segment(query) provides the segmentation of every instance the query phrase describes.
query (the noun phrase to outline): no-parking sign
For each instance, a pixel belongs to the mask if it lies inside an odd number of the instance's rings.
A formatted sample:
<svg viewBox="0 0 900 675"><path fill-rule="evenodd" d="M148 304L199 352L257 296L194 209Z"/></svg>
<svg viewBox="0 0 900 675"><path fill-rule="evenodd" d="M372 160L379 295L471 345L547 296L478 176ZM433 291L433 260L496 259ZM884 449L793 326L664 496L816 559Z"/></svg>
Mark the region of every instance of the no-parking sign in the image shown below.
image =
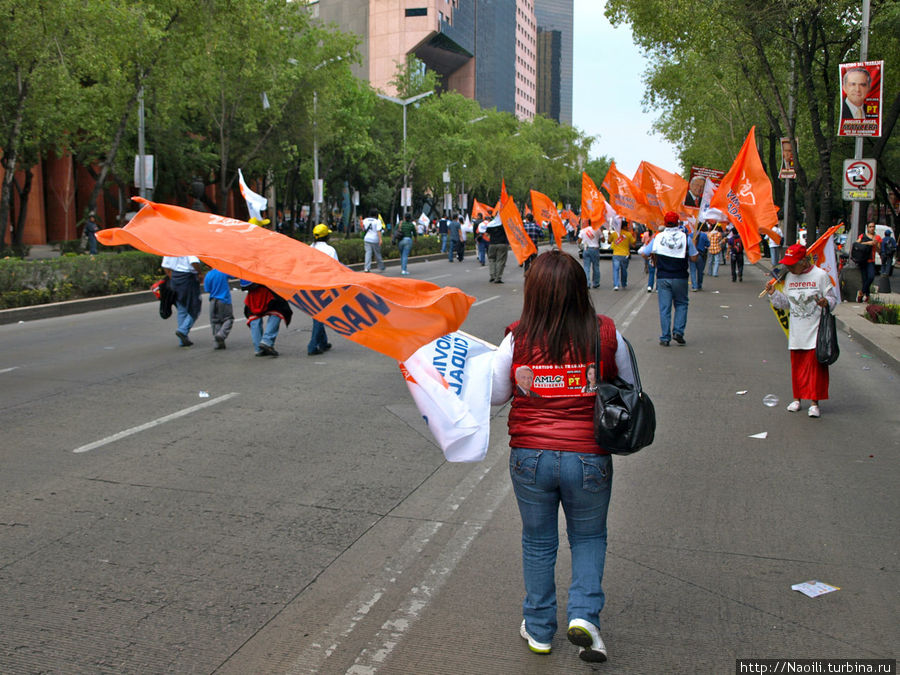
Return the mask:
<svg viewBox="0 0 900 675"><path fill-rule="evenodd" d="M843 166L843 199L854 201L872 201L875 197L876 173L876 159L846 159Z"/></svg>

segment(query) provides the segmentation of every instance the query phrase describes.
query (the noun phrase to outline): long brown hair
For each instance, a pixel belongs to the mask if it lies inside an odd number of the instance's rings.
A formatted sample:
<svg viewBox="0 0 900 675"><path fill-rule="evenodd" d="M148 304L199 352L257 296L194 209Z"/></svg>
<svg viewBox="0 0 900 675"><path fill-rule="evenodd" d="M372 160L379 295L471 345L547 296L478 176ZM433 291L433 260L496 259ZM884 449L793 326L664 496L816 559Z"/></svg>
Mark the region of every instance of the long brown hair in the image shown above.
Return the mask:
<svg viewBox="0 0 900 675"><path fill-rule="evenodd" d="M516 344L529 351L535 349L554 363L562 363L566 356L589 360L593 357L598 330L596 314L588 291L586 275L580 263L569 254L556 250L551 250L540 255L531 265L525 278L523 310L519 322L512 331Z"/></svg>

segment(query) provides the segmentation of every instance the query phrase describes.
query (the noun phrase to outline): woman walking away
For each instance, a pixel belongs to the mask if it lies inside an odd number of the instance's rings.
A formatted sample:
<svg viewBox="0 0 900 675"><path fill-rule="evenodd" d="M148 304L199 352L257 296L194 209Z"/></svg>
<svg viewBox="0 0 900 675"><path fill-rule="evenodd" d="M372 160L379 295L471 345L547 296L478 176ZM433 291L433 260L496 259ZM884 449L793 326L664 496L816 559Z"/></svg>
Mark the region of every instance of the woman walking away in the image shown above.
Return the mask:
<svg viewBox="0 0 900 675"><path fill-rule="evenodd" d="M786 407L789 412L799 412L803 398L811 400L808 417L816 418L820 417L819 402L828 398L829 375L827 366L820 364L816 358L815 349L820 316L820 307L834 308L837 303L837 296L829 275L822 269L813 265L804 245L794 244L788 248L780 263L789 270L785 277L783 291L775 290L776 279L769 280L767 287L771 304L776 308L789 310L789 343L792 387L794 400Z"/></svg>
<svg viewBox="0 0 900 675"><path fill-rule="evenodd" d="M610 380L617 375L630 382L635 381L626 345L610 318L594 313L584 270L575 258L557 249L538 255L525 278L523 308L520 320L510 325L494 360L492 404L501 404L513 398L508 420L510 439L510 472L522 522L522 554L525 595L520 633L533 653L549 654L557 627L557 600L554 574L558 547L558 510L563 505L572 564L567 610L569 641L580 647L580 659L590 662L606 661L607 651L600 635L600 614L604 604L602 583L607 542L607 518L613 470L611 456L594 441L593 414L595 393L583 390L587 382L578 377L564 378L566 389L552 387L564 373L586 373L599 352L599 380ZM527 397L516 389L515 372L528 367L536 374Z"/></svg>

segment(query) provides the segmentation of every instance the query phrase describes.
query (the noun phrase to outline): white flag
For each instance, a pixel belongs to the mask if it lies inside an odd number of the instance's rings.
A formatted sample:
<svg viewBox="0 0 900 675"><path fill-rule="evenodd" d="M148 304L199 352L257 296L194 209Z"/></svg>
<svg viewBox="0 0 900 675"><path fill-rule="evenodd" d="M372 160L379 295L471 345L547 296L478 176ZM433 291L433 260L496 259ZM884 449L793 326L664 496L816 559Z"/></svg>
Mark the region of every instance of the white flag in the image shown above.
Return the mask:
<svg viewBox="0 0 900 675"><path fill-rule="evenodd" d="M242 174L241 169L238 169L239 177L239 187L242 195L246 201L250 217L255 218L260 221L263 220L261 212L269 207L267 198L252 191L247 185Z"/></svg>
<svg viewBox="0 0 900 675"><path fill-rule="evenodd" d="M474 228L471 220L467 214L465 220L461 227L461 231L468 233L472 233Z"/></svg>
<svg viewBox="0 0 900 675"><path fill-rule="evenodd" d="M495 347L461 331L457 331L440 338L422 347L399 365L411 394L428 427L449 462L469 462L480 461L485 457L490 435L490 403L492 383L492 365Z"/></svg>
<svg viewBox="0 0 900 675"><path fill-rule="evenodd" d="M609 228L617 233L621 233L621 225L623 221L623 217L617 214L609 203L610 202L605 202L605 215Z"/></svg>
<svg viewBox="0 0 900 675"><path fill-rule="evenodd" d="M430 221L428 217L423 213L422 213L418 219L417 222L421 224L426 227L429 225Z"/></svg>
<svg viewBox="0 0 900 675"><path fill-rule="evenodd" d="M825 241L822 252L822 255L818 256L817 266L823 269L829 276L836 289L840 289L839 280L838 264L835 252L834 236L833 234ZM835 293L838 303L841 303L840 292Z"/></svg>
<svg viewBox="0 0 900 675"><path fill-rule="evenodd" d="M728 219L722 211L714 208L710 208L710 203L715 192L716 188L710 179L706 178L699 209L698 222L706 222L712 220L719 222L727 222Z"/></svg>

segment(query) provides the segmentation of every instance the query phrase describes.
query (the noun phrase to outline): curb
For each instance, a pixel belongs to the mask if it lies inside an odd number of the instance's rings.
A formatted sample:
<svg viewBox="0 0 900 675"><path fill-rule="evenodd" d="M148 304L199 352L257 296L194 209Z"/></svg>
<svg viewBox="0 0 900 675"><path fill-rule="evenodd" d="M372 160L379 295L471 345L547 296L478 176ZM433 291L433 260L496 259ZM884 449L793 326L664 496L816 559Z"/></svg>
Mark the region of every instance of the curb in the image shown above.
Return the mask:
<svg viewBox="0 0 900 675"><path fill-rule="evenodd" d="M0 325L6 325L20 322L59 317L150 302L158 302L156 297L150 290L104 296L0 310ZM445 252L412 257L409 258L409 263L444 259L448 256ZM400 265L400 259L387 259L383 261L386 267L396 267ZM361 271L364 267L364 263L356 263L346 266L355 271Z"/></svg>
<svg viewBox="0 0 900 675"><path fill-rule="evenodd" d="M894 356L887 351L879 344L863 333L853 328L851 324L835 315L836 323L840 329L850 336L853 340L877 357L887 366L893 370L900 375L900 361Z"/></svg>

